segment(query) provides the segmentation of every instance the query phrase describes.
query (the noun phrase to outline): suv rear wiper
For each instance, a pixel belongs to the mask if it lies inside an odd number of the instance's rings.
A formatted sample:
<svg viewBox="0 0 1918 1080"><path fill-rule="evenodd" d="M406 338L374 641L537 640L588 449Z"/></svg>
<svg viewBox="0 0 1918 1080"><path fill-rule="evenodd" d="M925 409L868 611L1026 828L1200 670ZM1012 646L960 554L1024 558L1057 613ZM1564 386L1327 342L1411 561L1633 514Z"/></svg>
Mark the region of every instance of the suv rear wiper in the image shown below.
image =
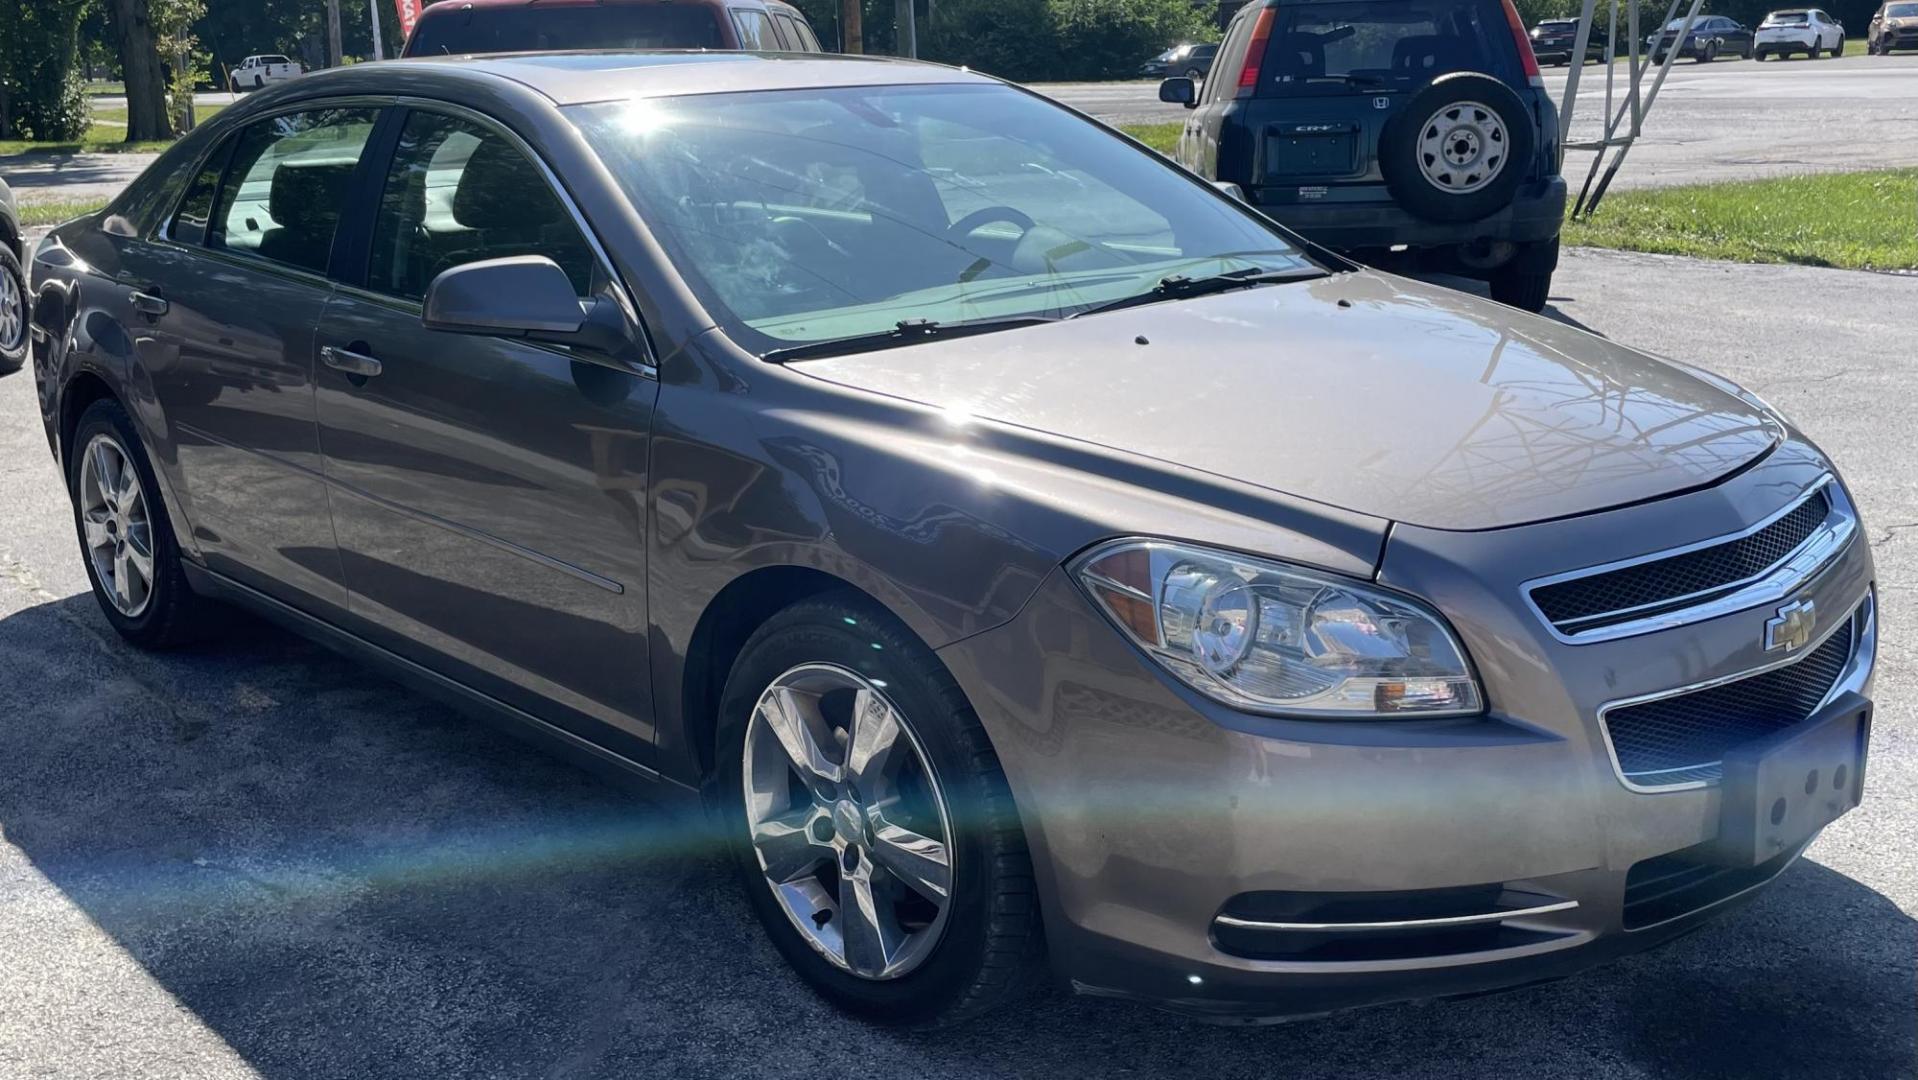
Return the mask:
<svg viewBox="0 0 1918 1080"><path fill-rule="evenodd" d="M997 319L984 319L952 323L945 323L924 319L900 320L893 330L818 341L776 349L762 355L762 359L775 363L880 350L923 340L956 338L1060 321L1051 316L1019 316Z"/></svg>
<svg viewBox="0 0 1918 1080"><path fill-rule="evenodd" d="M1297 281L1326 276L1326 271L1311 266L1277 270L1250 268L1195 278L1175 274L1161 279L1150 292L1129 296L1075 313L1073 318L1171 300L1192 298L1216 293L1266 284Z"/></svg>

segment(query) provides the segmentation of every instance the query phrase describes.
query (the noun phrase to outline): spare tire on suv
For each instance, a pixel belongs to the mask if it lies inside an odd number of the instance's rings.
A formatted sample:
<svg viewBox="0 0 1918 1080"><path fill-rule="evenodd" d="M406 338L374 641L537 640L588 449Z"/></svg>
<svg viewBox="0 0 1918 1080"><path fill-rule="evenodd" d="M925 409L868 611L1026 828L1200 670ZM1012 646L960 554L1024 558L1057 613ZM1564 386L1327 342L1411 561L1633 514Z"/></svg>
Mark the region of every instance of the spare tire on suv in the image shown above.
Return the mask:
<svg viewBox="0 0 1918 1080"><path fill-rule="evenodd" d="M1517 94L1496 77L1474 72L1456 72L1439 76L1416 92L1381 132L1377 164L1388 189L1401 205L1418 217L1440 222L1463 222L1483 219L1510 204L1533 159L1535 138L1530 114Z"/></svg>

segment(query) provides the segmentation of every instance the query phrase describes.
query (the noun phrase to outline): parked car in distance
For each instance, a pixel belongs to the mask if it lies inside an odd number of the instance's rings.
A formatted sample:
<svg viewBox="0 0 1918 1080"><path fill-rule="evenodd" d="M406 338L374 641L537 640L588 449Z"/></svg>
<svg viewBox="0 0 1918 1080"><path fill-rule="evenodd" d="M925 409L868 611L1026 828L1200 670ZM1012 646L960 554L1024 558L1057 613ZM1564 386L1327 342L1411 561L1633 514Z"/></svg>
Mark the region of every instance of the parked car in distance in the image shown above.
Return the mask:
<svg viewBox="0 0 1918 1080"><path fill-rule="evenodd" d="M1646 39L1646 48L1655 63L1663 63L1665 56L1672 51L1676 42L1678 56L1702 63L1713 62L1723 54L1748 59L1753 58L1754 36L1751 29L1732 19L1722 16L1698 15L1682 42L1677 41L1686 20L1682 18L1672 20L1662 31L1656 31Z"/></svg>
<svg viewBox="0 0 1918 1080"><path fill-rule="evenodd" d="M304 70L299 63L281 54L262 54L247 57L236 67L229 72L229 89L235 92L255 90L300 76Z"/></svg>
<svg viewBox="0 0 1918 1080"><path fill-rule="evenodd" d="M1794 52L1801 52L1814 60L1825 54L1839 58L1844 54L1845 34L1842 24L1820 9L1798 9L1773 12L1767 15L1755 33L1754 58L1761 61L1770 55L1788 59Z"/></svg>
<svg viewBox="0 0 1918 1080"><path fill-rule="evenodd" d="M464 0L425 6L405 44L403 57L596 49L708 49L818 53L823 50L803 12L780 0Z"/></svg>
<svg viewBox="0 0 1918 1080"><path fill-rule="evenodd" d="M1541 21L1531 29L1530 37L1534 53L1540 63L1557 65L1570 63L1579 25L1579 19L1548 19ZM1594 26L1589 35L1586 52L1586 61L1604 62L1607 40L1605 30Z"/></svg>
<svg viewBox="0 0 1918 1080"><path fill-rule="evenodd" d="M1918 48L1918 3L1913 0L1892 0L1882 5L1869 24L1867 42L1868 53L1875 55L1888 55L1896 49Z"/></svg>
<svg viewBox="0 0 1918 1080"><path fill-rule="evenodd" d="M24 271L25 253L15 198L4 179L0 179L0 376L20 370L28 354L29 320L28 289Z"/></svg>
<svg viewBox="0 0 1918 1080"><path fill-rule="evenodd" d="M1176 159L1203 177L1236 185L1252 205L1310 239L1365 261L1408 262L1488 280L1494 298L1535 312L1544 306L1557 260L1566 189L1558 168L1556 108L1545 89L1529 39L1509 0L1255 0L1235 15L1220 49L1221 75L1200 85L1178 77L1162 83L1160 98L1192 107L1177 144Z"/></svg>
<svg viewBox="0 0 1918 1080"><path fill-rule="evenodd" d="M1313 246L1168 160L1036 94L963 69L879 59L653 51L370 63L318 73L231 107L172 146L108 208L56 229L35 249L37 402L71 498L80 557L106 622L135 647L182 642L237 602L552 744L709 807L752 909L782 956L827 1000L883 1023L955 1021L1015 995L1049 966L1063 985L1221 1019L1281 1017L1536 983L1681 936L1769 884L1863 792L1876 632L1872 546L1833 464L1786 420L1729 381L1503 305L1359 267ZM1496 7L1393 4L1515 39ZM1403 38L1379 51L1412 60L1438 44ZM686 899L631 896L637 920ZM1459 114L1502 101L1475 82ZM1371 10L1339 0L1335 27Z"/></svg>
<svg viewBox="0 0 1918 1080"><path fill-rule="evenodd" d="M1182 75L1201 81L1209 72L1218 49L1218 43L1181 44L1163 52L1142 66L1140 73L1141 77L1160 78L1170 75Z"/></svg>

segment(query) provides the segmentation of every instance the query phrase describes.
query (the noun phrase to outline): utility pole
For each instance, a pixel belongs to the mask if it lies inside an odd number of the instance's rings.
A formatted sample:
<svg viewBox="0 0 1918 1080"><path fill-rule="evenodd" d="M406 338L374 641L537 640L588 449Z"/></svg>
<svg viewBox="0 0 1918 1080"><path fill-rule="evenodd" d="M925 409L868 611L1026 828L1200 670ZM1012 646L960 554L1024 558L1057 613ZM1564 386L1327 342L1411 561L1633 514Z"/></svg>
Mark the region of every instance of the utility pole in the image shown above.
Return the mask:
<svg viewBox="0 0 1918 1080"><path fill-rule="evenodd" d="M841 51L850 54L863 54L863 31L862 0L839 0Z"/></svg>
<svg viewBox="0 0 1918 1080"><path fill-rule="evenodd" d="M381 0L368 0L368 4L371 21L371 30L374 60L384 59L379 11Z"/></svg>
<svg viewBox="0 0 1918 1080"><path fill-rule="evenodd" d="M897 48L900 55L916 59L918 55L916 19L916 0L895 0L895 23L898 39Z"/></svg>
<svg viewBox="0 0 1918 1080"><path fill-rule="evenodd" d="M342 64L341 20L339 0L326 0L327 26L327 67L338 67Z"/></svg>

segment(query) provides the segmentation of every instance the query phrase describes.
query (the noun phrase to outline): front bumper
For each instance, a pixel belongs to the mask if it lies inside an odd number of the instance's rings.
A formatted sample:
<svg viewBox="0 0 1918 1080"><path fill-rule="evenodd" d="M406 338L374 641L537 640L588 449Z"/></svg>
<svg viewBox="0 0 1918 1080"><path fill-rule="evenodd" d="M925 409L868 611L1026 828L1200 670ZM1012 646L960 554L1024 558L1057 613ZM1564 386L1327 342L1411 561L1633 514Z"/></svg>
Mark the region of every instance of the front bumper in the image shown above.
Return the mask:
<svg viewBox="0 0 1918 1080"><path fill-rule="evenodd" d="M1519 599L1517 586L1588 552L1640 551L1646 535L1669 538L1660 548L1731 533L1822 473L1816 452L1795 442L1719 488L1583 518L1472 534L1396 527L1380 580L1436 603L1452 620L1479 670L1492 711L1461 721L1330 723L1252 717L1217 706L1162 675L1105 623L1062 572L1053 574L1014 622L941 650L992 736L1025 819L1055 967L1079 991L1148 1001L1227 1021L1294 1017L1390 1001L1483 992L1562 976L1672 938L1744 899L1788 866L1802 848L1646 906L1658 881L1699 881L1698 850L1716 838L1721 794L1716 785L1648 794L1627 789L1615 770L1596 717L1600 705L1763 665L1763 624L1771 609L1738 612L1679 629L1593 644L1561 643ZM1346 910L1381 921L1490 910L1516 914L1431 933L1372 935L1382 946L1262 950L1230 924L1266 912ZM1836 615L1868 602L1873 567L1861 532L1800 595ZM1862 654L1853 685L1869 691L1870 658Z"/></svg>
<svg viewBox="0 0 1918 1080"><path fill-rule="evenodd" d="M1258 187L1248 194L1253 205L1263 213L1318 244L1343 252L1387 249L1402 245L1412 249L1452 247L1481 241L1538 242L1556 238L1562 227L1567 191L1563 177L1555 176L1523 185L1512 202L1486 218L1470 222L1437 222L1419 218L1395 202L1348 202L1303 200L1300 193L1310 189Z"/></svg>

